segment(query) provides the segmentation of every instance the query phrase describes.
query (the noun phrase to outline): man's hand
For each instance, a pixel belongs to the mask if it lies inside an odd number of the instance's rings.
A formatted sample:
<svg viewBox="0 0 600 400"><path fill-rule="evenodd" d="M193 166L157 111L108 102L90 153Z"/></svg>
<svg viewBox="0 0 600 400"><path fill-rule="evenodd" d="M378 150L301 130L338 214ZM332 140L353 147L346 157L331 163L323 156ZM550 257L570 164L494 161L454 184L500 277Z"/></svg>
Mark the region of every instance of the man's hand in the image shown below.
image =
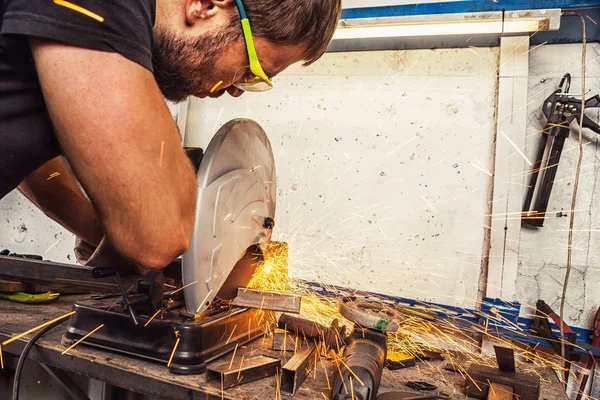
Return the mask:
<svg viewBox="0 0 600 400"><path fill-rule="evenodd" d="M75 173L91 200L106 234L117 251L137 264L150 268L162 268L187 249L193 228L196 196L195 174L181 146L176 126L163 99L151 72L116 53L102 52L39 39L31 39L31 48L47 107L56 130L56 135Z"/></svg>

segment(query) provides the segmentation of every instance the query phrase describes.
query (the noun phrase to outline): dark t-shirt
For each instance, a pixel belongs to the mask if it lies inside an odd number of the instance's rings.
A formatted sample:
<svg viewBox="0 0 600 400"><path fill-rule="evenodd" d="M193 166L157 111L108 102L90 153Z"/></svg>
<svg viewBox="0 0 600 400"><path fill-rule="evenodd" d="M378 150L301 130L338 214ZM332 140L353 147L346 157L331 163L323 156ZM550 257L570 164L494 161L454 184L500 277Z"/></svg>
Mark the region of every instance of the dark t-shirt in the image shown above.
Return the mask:
<svg viewBox="0 0 600 400"><path fill-rule="evenodd" d="M61 153L60 147L56 139L41 91L28 40L29 36L39 37L97 50L118 53L152 71L152 30L155 18L155 0L72 0L67 5L74 4L103 18L103 22L49 0L0 0L0 199L40 166Z"/></svg>

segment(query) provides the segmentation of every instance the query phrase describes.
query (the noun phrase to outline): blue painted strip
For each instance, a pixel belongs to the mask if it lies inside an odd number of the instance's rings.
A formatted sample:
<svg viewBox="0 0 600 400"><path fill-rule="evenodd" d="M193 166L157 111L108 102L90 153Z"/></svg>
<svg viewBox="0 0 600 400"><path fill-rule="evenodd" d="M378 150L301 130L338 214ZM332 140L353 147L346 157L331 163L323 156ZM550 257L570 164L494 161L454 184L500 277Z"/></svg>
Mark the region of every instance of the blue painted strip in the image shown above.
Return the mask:
<svg viewBox="0 0 600 400"><path fill-rule="evenodd" d="M598 0L499 0L495 1L489 0L469 0L467 1L457 1L389 6L345 9L342 12L341 19L373 18L380 17L410 16L421 15L442 14L499 11L505 10L510 11L515 10L538 9L567 8L587 7L594 6L600 8L598 4Z"/></svg>
<svg viewBox="0 0 600 400"><path fill-rule="evenodd" d="M338 297L356 295L364 295L378 298L399 304L425 308L431 312L435 312L441 320L446 320L454 326L470 332L481 333L481 329L473 329L475 325L481 322L485 325L487 321L488 330L487 335L514 340L524 343L537 344L548 346L547 342L528 333L533 319L519 317L520 303L516 302L508 302L498 299L484 298L482 312L466 308L456 307L430 302L398 297L376 293L349 289L344 287L328 285L324 287L321 283L298 280L297 284L302 285L319 294ZM590 345L593 335L593 331L582 328L571 327L572 331L578 333L576 351L585 355L591 350L595 357L600 357L600 348L595 348ZM505 322L490 318L489 310L495 306L501 315L511 322ZM555 335L559 336L560 328L549 320L552 329ZM518 328L511 324L517 324Z"/></svg>

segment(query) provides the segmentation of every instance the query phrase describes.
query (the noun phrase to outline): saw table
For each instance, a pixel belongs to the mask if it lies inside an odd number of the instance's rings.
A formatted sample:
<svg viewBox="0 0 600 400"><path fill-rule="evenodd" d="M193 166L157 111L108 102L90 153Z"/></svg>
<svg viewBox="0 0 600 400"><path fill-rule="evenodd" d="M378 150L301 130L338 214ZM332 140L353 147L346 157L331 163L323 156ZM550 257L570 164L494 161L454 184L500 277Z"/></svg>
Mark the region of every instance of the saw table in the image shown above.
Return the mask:
<svg viewBox="0 0 600 400"><path fill-rule="evenodd" d="M47 333L29 353L31 359L61 370L101 381L124 389L162 399L251 399L276 398L277 385L275 377L270 377L222 391L218 383L207 383L206 374L179 376L169 373L165 365L79 345L65 355L60 354L66 349L61 343L61 337L66 329L66 322ZM86 299L89 295L64 296L52 303L40 305L26 305L0 300L0 342L40 324L70 312L75 301ZM379 393L395 390L406 390L404 383L411 381L426 381L435 385L442 391L449 393L455 392L453 399L464 400L464 379L461 375L444 370L445 361L427 361L408 368L392 371L385 369ZM317 363L316 373L310 375L293 398L282 394L283 399L311 400L329 398L331 392L323 369L328 371L330 385L336 373L335 363L324 359ZM287 360L283 353L271 350L272 338L260 338L237 350L234 362L251 355L265 355ZM554 371L544 370L539 372L543 378L540 399L554 400L567 399ZM31 335L2 347L5 363L9 362L7 355L19 355ZM231 360L232 353L223 356L220 360ZM0 398L6 398L4 393L0 393Z"/></svg>

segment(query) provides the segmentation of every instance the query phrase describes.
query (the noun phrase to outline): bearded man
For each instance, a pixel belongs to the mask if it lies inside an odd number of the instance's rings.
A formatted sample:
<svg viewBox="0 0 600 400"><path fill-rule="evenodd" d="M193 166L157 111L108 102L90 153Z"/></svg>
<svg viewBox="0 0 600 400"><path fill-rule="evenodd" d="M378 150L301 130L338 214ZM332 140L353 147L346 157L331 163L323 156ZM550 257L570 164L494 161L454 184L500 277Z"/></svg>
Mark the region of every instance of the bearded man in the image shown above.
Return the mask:
<svg viewBox="0 0 600 400"><path fill-rule="evenodd" d="M195 173L180 143L180 135L163 98L178 102L189 96L218 97L226 92L235 98L247 91L262 91L273 87L272 78L292 64L301 61L308 65L321 57L333 35L341 10L340 0L0 0L0 199L16 187L48 215L75 234L92 254L96 248L109 249L142 268L161 269L186 250L192 233L196 199Z"/></svg>

